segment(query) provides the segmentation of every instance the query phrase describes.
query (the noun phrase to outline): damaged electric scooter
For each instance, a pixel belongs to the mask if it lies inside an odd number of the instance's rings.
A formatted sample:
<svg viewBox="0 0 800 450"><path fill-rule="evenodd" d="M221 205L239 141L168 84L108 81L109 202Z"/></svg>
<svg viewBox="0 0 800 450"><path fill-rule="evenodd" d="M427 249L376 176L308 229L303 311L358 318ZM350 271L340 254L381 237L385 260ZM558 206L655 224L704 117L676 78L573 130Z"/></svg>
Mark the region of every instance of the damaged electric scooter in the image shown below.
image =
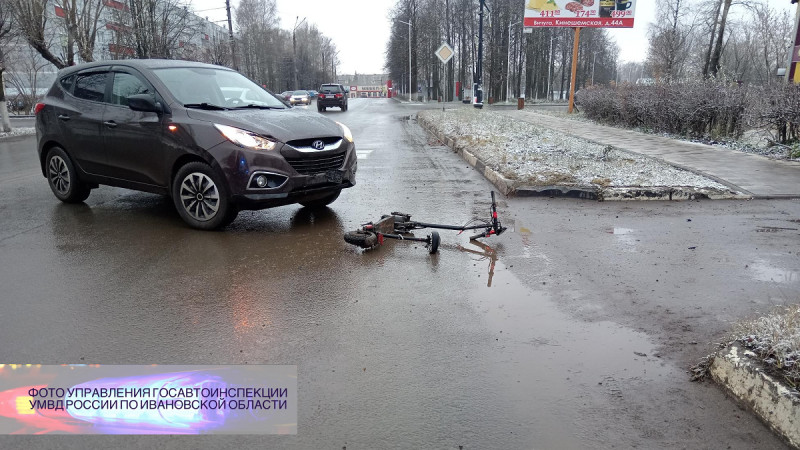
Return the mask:
<svg viewBox="0 0 800 450"><path fill-rule="evenodd" d="M491 191L491 207L489 219L474 219L462 226L437 224L413 221L411 219L411 215L397 212L393 212L389 215L383 215L379 221L363 224L361 229L345 233L344 240L349 243L365 249L372 249L383 244L385 239L393 239L420 242L424 243L430 254L436 253L440 243L439 233L435 231L423 238L410 235L410 231L428 228L451 230L462 232L469 230L484 230L470 237L470 241L495 235L499 235L506 230L498 220L494 191Z"/></svg>

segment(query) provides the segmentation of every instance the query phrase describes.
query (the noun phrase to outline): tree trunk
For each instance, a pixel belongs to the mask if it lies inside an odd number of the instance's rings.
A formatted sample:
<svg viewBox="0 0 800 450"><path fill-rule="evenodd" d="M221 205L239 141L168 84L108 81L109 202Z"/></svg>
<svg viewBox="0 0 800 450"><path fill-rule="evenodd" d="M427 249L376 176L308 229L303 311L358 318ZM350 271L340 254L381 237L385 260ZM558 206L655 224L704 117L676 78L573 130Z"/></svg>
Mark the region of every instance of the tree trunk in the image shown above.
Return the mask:
<svg viewBox="0 0 800 450"><path fill-rule="evenodd" d="M702 74L703 74L703 78L707 78L709 70L710 62L714 44L715 36L717 28L719 21L719 16L723 0L718 0L711 32L710 40L706 54L704 66Z"/></svg>
<svg viewBox="0 0 800 450"><path fill-rule="evenodd" d="M716 77L720 68L720 61L722 53L722 49L724 42L724 33L728 14L732 1L733 0L724 0L724 6L720 21L719 31L717 36L717 40L710 64L711 75Z"/></svg>
<svg viewBox="0 0 800 450"><path fill-rule="evenodd" d="M2 127L2 131L7 133L11 131L11 127L8 113L5 95L3 76L4 74L4 69L0 67L0 120ZM2 54L0 54L0 59L2 59Z"/></svg>

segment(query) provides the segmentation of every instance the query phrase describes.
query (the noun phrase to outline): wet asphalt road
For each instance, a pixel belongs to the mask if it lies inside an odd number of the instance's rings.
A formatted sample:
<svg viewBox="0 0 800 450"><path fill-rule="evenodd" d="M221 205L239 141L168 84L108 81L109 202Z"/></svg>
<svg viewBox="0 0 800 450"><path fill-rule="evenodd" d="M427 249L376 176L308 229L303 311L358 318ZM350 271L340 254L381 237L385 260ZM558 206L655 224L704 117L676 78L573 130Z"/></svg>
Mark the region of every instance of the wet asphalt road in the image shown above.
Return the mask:
<svg viewBox="0 0 800 450"><path fill-rule="evenodd" d="M687 382L686 367L714 349L732 321L799 297L797 242L800 238L800 201L603 203L552 200L500 199L500 216L512 230L480 246L453 232L443 232L440 253L432 256L415 243L391 242L376 251L363 252L343 242L342 233L392 210L407 212L419 220L457 224L488 215L490 184L450 151L429 140L408 117L419 108L382 99L356 99L345 114L335 109L325 114L353 129L359 154L358 186L345 192L329 209L318 214L296 206L244 213L224 232L199 232L184 227L168 199L106 186L94 191L84 205L59 205L37 167L33 137L0 141L0 361L24 363L177 364L298 364L300 409L297 436L119 437L0 437L0 446L35 448L135 447L418 448L510 449L589 448L785 448L763 425L734 404L714 384Z"/></svg>

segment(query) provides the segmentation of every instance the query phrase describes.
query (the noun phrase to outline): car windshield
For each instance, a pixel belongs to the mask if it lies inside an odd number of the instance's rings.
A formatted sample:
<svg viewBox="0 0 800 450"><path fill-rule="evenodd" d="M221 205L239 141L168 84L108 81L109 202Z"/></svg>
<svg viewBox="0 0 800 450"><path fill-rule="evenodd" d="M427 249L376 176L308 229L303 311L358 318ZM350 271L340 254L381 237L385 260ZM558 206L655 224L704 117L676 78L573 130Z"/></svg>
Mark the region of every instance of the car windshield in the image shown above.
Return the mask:
<svg viewBox="0 0 800 450"><path fill-rule="evenodd" d="M255 83L237 72L225 69L176 67L170 68L154 69L155 75L165 84L167 88L178 101L185 105L200 105L204 104L229 108L250 105L277 108L286 108L285 104Z"/></svg>

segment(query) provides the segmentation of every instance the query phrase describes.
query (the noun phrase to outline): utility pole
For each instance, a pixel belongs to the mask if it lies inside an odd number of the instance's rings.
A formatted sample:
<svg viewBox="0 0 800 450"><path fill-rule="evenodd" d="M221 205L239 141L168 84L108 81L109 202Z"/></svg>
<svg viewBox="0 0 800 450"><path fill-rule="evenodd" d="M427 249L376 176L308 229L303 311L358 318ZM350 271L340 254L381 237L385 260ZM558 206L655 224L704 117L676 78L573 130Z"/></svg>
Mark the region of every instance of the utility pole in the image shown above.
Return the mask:
<svg viewBox="0 0 800 450"><path fill-rule="evenodd" d="M294 85L293 89L298 90L297 68L296 59L296 29L307 19L305 18L298 23L299 17L297 15L295 25L293 29L292 35L293 45L293 73Z"/></svg>
<svg viewBox="0 0 800 450"><path fill-rule="evenodd" d="M236 50L235 41L232 28L231 9L230 4L230 0L226 0L227 19L231 52L232 64L234 70L238 71L236 60Z"/></svg>
<svg viewBox="0 0 800 450"><path fill-rule="evenodd" d="M481 109L483 106L482 72L483 44L483 24L484 8L488 10L490 9L486 5L485 0L480 0L479 13L479 33L478 52L476 74L474 75L473 94L474 107Z"/></svg>

